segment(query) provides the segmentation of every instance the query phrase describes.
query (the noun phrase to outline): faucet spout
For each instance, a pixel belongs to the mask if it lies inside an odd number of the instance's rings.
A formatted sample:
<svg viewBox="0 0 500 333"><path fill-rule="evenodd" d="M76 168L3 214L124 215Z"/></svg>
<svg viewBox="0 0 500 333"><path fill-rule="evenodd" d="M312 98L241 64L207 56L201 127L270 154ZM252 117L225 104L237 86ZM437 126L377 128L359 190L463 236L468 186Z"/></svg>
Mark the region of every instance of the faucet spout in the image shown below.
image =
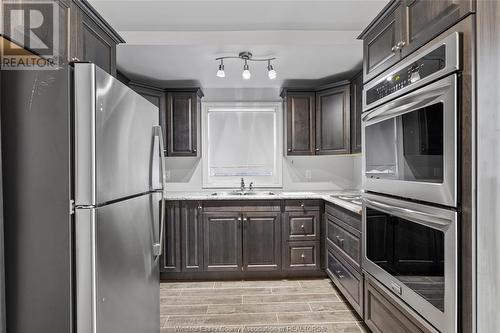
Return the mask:
<svg viewBox="0 0 500 333"><path fill-rule="evenodd" d="M244 178L241 178L240 186L240 190L243 191L245 190L245 185Z"/></svg>

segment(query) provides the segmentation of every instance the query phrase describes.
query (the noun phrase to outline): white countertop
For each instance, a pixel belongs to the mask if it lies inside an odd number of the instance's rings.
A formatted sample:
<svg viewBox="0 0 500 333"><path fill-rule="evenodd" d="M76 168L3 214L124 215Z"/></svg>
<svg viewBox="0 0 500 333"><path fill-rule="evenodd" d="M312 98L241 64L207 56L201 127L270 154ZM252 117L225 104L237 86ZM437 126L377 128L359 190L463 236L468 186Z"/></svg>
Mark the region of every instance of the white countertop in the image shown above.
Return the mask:
<svg viewBox="0 0 500 333"><path fill-rule="evenodd" d="M275 195L262 194L248 195L244 196L240 195L213 195L213 193L228 192L232 190L218 190L214 189L209 191L190 192L176 191L166 191L166 200L239 200L272 200L295 199L320 199L337 205L355 213L360 214L362 213L362 206L333 196L336 195L360 195L361 191L357 190L331 191L294 191L268 190L254 190L257 192L271 192Z"/></svg>

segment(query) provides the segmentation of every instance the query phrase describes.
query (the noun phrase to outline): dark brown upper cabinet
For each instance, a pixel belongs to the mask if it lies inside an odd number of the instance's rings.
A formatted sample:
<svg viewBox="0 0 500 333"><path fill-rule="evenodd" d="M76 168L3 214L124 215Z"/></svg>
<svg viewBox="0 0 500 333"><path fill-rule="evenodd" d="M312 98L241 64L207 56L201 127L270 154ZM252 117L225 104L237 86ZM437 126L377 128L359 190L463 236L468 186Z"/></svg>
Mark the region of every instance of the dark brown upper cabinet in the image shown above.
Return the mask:
<svg viewBox="0 0 500 333"><path fill-rule="evenodd" d="M70 61L84 61L93 63L112 75L116 77L116 44L125 42L116 32L97 12L87 1L73 0L69 5L65 20L69 20L69 25L67 22L66 27L69 27L68 36L69 45L66 54Z"/></svg>
<svg viewBox="0 0 500 333"><path fill-rule="evenodd" d="M166 111L166 100L165 93L163 89L140 83L132 81L128 83L129 87L138 93L150 102L159 108L159 123L162 127L163 131L164 143L164 147L167 147L167 138L168 134L167 129L165 117ZM118 71L118 79L122 76Z"/></svg>
<svg viewBox="0 0 500 333"><path fill-rule="evenodd" d="M390 7L386 8L384 15L365 35L360 36L363 40L363 73L364 81L367 82L397 62L401 59L401 54L399 50L402 46L404 35L404 23L401 3L398 1L391 3Z"/></svg>
<svg viewBox="0 0 500 333"><path fill-rule="evenodd" d="M350 138L351 144L351 153L355 154L357 153L361 153L361 126L362 104L362 97L363 83L362 70L351 80L350 91L350 98L351 122L350 126L351 134Z"/></svg>
<svg viewBox="0 0 500 333"><path fill-rule="evenodd" d="M334 154L350 154L350 89L349 84L342 86L320 91L316 93L316 146L315 151L317 155Z"/></svg>
<svg viewBox="0 0 500 333"><path fill-rule="evenodd" d="M471 0L404 0L403 12L405 16L406 27L407 26L404 46L401 50L403 58L415 50L435 37L442 32L446 30L468 14L475 11L475 1Z"/></svg>
<svg viewBox="0 0 500 333"><path fill-rule="evenodd" d="M315 155L315 92L285 91L282 95L285 101L285 106L286 112L285 116L286 120L286 135L287 155Z"/></svg>
<svg viewBox="0 0 500 333"><path fill-rule="evenodd" d="M167 156L198 156L198 124L201 105L201 99L203 96L201 89L185 89L169 90L166 92L167 96L166 123L167 142L166 146Z"/></svg>
<svg viewBox="0 0 500 333"><path fill-rule="evenodd" d="M437 36L469 14L475 11L475 0L393 0L384 8L361 34L358 38L363 39L363 78L365 83L369 81L397 62Z"/></svg>

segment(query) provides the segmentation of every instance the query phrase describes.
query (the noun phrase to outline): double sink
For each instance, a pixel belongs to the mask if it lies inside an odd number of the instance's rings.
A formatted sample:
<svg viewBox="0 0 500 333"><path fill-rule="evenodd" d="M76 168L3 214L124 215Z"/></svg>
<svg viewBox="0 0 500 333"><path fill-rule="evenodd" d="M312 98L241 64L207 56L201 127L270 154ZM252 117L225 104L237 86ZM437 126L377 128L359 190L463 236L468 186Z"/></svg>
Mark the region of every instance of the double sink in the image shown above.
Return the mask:
<svg viewBox="0 0 500 333"><path fill-rule="evenodd" d="M235 191L219 192L214 192L210 195L215 196L265 196L273 196L277 195L273 192L269 191L259 191L247 190L249 191L233 190Z"/></svg>

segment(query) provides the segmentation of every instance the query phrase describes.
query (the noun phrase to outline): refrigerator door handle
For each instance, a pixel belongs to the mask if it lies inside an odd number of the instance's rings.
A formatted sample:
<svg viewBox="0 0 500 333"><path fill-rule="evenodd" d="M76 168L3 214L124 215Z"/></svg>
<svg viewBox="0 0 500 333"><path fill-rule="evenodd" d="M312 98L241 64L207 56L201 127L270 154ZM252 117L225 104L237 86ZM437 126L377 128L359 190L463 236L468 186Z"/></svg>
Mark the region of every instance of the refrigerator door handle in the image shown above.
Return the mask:
<svg viewBox="0 0 500 333"><path fill-rule="evenodd" d="M165 222L165 201L166 180L165 163L163 138L163 134L161 126L153 126L154 137L158 137L159 145L159 155L161 175L160 174L162 187L161 191L160 216L160 231L159 236L157 240L153 245L153 255L157 258L162 255L163 249L164 228Z"/></svg>

